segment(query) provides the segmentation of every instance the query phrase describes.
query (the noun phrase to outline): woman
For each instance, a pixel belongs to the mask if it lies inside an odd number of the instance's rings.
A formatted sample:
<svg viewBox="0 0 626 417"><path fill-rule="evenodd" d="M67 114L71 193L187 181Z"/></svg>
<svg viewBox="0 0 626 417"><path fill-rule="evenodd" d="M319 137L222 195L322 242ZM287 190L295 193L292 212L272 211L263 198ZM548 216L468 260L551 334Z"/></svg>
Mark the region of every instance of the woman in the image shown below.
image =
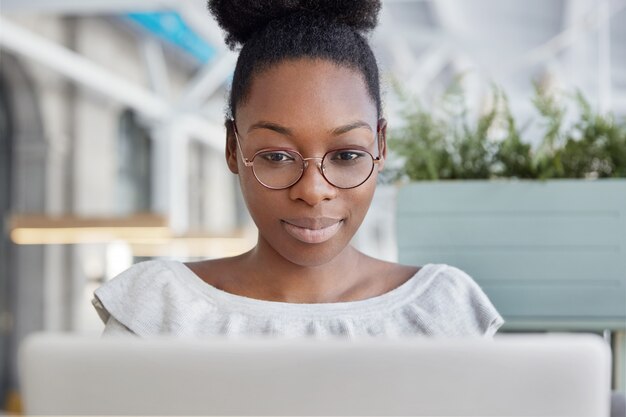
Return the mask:
<svg viewBox="0 0 626 417"><path fill-rule="evenodd" d="M367 256L350 246L350 241L360 225L371 203L378 173L383 169L386 156L386 123L382 115L378 67L363 33L375 27L381 1L273 1L261 6L253 1L210 1L208 7L226 33L226 43L232 48L242 45L233 80L226 123L226 157L229 169L238 176L245 202L258 228L258 242L251 251L235 257L184 264L176 261L155 260L137 264L95 291L94 305L106 325L105 334L169 335L271 335L284 337L315 336L492 336L504 322L486 296L468 275L452 266L432 264L418 267L385 262Z"/></svg>

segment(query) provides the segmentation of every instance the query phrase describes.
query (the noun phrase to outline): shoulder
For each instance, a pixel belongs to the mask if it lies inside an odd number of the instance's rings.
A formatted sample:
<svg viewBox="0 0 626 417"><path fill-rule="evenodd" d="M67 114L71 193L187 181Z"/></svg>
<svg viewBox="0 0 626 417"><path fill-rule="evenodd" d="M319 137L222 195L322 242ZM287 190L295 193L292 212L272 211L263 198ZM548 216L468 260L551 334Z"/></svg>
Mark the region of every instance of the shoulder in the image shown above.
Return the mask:
<svg viewBox="0 0 626 417"><path fill-rule="evenodd" d="M504 321L485 293L472 277L464 271L456 267L444 264L428 264L417 274L420 275L418 296L416 300L431 315L438 333L451 336L493 336Z"/></svg>
<svg viewBox="0 0 626 417"><path fill-rule="evenodd" d="M156 288L160 290L164 287L172 287L182 281L180 277L180 272L173 268L174 261L158 260L151 260L138 263L125 270L97 289L94 293L97 298L103 301L113 302L115 297L118 299L126 296L139 297L145 294L153 293Z"/></svg>
<svg viewBox="0 0 626 417"><path fill-rule="evenodd" d="M201 315L210 313L214 308L210 298L203 290L201 280L193 275L181 262L164 260L151 260L135 264L95 290L92 303L104 323L108 323L111 317L134 333L140 335L152 335L164 333L177 333L182 331L181 324L189 322L189 315Z"/></svg>
<svg viewBox="0 0 626 417"><path fill-rule="evenodd" d="M171 262L163 260L151 260L138 263L133 265L119 274L109 281L104 284L95 291L97 295L101 294L104 295L113 291L138 291L155 283L155 282L168 281L175 278L175 273L171 267Z"/></svg>

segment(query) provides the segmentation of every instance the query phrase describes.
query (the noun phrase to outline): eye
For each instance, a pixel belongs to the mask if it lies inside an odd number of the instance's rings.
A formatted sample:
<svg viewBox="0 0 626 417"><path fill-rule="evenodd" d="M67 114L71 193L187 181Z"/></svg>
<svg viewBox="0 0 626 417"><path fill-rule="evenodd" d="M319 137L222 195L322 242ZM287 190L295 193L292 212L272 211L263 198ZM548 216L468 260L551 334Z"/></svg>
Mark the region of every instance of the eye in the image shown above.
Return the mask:
<svg viewBox="0 0 626 417"><path fill-rule="evenodd" d="M355 162L360 159L365 157L366 153L362 151L356 150L342 150L334 152L329 156L332 161L341 163L344 162Z"/></svg>
<svg viewBox="0 0 626 417"><path fill-rule="evenodd" d="M270 151L259 154L259 156L264 162L275 163L281 163L292 162L295 158L290 154L286 152L276 151Z"/></svg>

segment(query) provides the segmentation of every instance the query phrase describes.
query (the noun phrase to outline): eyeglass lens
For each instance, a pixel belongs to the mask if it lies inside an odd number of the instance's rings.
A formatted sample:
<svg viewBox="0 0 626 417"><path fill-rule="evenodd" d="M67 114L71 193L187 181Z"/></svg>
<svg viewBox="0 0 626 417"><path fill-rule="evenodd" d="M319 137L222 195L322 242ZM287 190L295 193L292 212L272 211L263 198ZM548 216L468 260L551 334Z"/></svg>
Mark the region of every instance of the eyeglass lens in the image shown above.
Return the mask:
<svg viewBox="0 0 626 417"><path fill-rule="evenodd" d="M374 159L368 152L356 149L339 149L327 153L321 163L322 173L328 182L339 188L352 188L360 185L368 179L374 169ZM287 188L299 180L305 168L305 162L300 155L287 150L272 150L257 153L253 159L253 171L258 180L267 187L274 188ZM317 164L318 160L312 159L305 161Z"/></svg>

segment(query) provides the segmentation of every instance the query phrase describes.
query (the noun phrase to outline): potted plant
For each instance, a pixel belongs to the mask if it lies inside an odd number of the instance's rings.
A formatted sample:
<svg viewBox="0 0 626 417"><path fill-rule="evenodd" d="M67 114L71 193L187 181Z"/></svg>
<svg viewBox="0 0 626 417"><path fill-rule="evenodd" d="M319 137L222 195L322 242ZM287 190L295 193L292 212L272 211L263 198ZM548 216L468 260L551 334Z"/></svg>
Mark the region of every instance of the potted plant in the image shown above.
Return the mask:
<svg viewBox="0 0 626 417"><path fill-rule="evenodd" d="M488 294L505 317L510 329L624 329L626 321L626 121L595 112L581 93L554 95L536 85L533 102L538 114L536 121L521 129L513 116L505 93L494 87L490 108L472 121L459 83L448 89L436 105L428 109L406 98L405 125L390 132L390 150L402 161L392 177L398 186L396 225L399 261L408 263L443 262L455 265L469 272ZM525 136L530 132L541 138L533 144Z"/></svg>

